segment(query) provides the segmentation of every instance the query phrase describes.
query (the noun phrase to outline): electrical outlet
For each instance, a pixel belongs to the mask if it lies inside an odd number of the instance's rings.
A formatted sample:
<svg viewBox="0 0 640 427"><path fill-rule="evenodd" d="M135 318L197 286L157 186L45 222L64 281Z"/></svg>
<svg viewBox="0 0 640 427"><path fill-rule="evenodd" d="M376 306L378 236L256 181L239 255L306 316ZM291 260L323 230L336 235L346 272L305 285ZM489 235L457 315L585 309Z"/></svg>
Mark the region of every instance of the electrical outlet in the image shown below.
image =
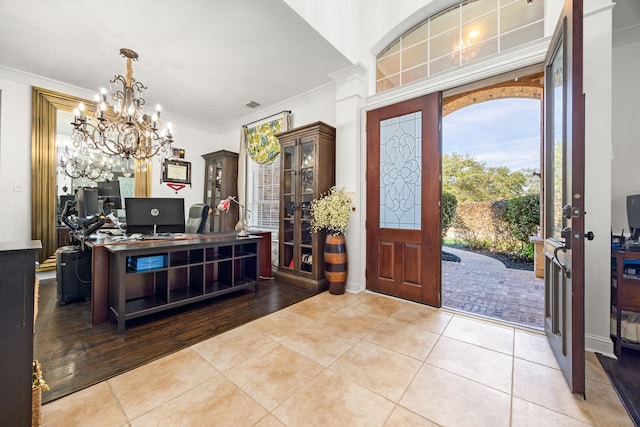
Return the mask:
<svg viewBox="0 0 640 427"><path fill-rule="evenodd" d="M351 191L352 192L346 192L347 197L351 200L351 206L350 208L352 212L354 212L356 211L355 198L356 200L355 192Z"/></svg>
<svg viewBox="0 0 640 427"><path fill-rule="evenodd" d="M16 192L22 192L23 190L23 185L19 183L14 183L13 186L13 191Z"/></svg>

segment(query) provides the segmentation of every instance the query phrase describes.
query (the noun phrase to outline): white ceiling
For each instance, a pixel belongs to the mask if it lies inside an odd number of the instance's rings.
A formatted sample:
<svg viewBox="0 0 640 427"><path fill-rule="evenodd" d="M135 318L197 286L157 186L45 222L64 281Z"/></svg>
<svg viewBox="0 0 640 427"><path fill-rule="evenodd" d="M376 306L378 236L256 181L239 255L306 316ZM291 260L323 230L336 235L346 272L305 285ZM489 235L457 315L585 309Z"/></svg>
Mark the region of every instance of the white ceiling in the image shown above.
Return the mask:
<svg viewBox="0 0 640 427"><path fill-rule="evenodd" d="M119 55L120 48L128 48L138 52L139 60L133 64L134 78L148 86L147 105L162 104L163 111L200 122L209 126L222 126L255 112L244 104L255 101L266 107L319 87L331 81L329 74L350 65L349 61L299 16L283 0L114 0L103 2L84 0L0 0L0 65L96 91L118 74L126 74L124 58Z"/></svg>

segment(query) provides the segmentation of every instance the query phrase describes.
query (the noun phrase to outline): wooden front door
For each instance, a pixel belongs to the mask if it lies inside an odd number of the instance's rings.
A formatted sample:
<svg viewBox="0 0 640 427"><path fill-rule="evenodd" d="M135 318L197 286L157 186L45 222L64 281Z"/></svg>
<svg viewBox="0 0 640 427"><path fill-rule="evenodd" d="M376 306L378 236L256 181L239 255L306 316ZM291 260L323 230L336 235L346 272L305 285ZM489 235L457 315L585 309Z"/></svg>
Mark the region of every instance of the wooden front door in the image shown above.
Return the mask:
<svg viewBox="0 0 640 427"><path fill-rule="evenodd" d="M367 258L366 267L367 289L439 307L441 303L441 236L440 232L441 154L441 93L435 93L368 112L367 117Z"/></svg>
<svg viewBox="0 0 640 427"><path fill-rule="evenodd" d="M545 331L560 367L573 393L585 394L584 312L584 99L582 84L582 21L583 17L582 0L566 0L545 61L545 155L544 178L545 211L544 220L545 254Z"/></svg>

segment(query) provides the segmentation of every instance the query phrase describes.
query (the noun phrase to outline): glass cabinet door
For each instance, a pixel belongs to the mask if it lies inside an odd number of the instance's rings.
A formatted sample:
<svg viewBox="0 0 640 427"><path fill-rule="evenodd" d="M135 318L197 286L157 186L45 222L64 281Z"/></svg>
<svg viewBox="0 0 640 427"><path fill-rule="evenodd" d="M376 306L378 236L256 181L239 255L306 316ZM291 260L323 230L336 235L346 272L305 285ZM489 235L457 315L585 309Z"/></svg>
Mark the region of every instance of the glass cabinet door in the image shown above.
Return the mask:
<svg viewBox="0 0 640 427"><path fill-rule="evenodd" d="M212 206L213 192L213 185L215 173L214 172L214 165L208 162L206 170L205 189L205 204Z"/></svg>
<svg viewBox="0 0 640 427"><path fill-rule="evenodd" d="M301 144L300 168L301 174L301 194L313 194L314 185L313 187L314 180L314 163L315 159L314 152L314 146L313 141L306 141Z"/></svg>
<svg viewBox="0 0 640 427"><path fill-rule="evenodd" d="M222 161L217 161L213 164L214 174L214 180L212 188L213 192L213 203L209 205L214 209L213 221L210 227L212 227L212 231L220 231L220 215L222 214L215 209L218 205L223 197L221 193L222 181L223 178L222 173L223 169L222 165Z"/></svg>
<svg viewBox="0 0 640 427"><path fill-rule="evenodd" d="M300 150L300 186L298 195L299 211L300 239L300 272L311 274L313 270L312 246L313 240L313 235L311 229L310 204L313 199L315 172L315 159L314 140L302 141L299 146Z"/></svg>
<svg viewBox="0 0 640 427"><path fill-rule="evenodd" d="M282 173L282 180L283 178L281 193L282 202L281 213L283 224L283 235L280 236L282 243L282 253L279 257L283 268L292 269L297 268L296 263L295 249L296 239L295 225L296 217L296 195L297 191L296 178L296 145L291 145L283 148L281 163Z"/></svg>

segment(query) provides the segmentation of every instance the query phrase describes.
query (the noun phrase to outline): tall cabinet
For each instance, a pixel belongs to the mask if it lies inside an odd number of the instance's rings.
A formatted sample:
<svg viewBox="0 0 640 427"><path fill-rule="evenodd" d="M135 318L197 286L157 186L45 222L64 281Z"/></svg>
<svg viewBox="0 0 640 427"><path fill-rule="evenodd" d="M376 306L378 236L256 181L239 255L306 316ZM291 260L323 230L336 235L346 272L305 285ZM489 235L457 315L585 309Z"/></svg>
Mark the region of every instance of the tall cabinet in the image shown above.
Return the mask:
<svg viewBox="0 0 640 427"><path fill-rule="evenodd" d="M231 203L230 208L228 212L218 212L216 208L221 200L231 196L238 196L237 182L238 170L238 154L224 149L201 156L205 159L204 203L211 207L210 221L210 229L206 231L214 232L234 230L239 218L239 208L237 204Z"/></svg>
<svg viewBox="0 0 640 427"><path fill-rule="evenodd" d="M321 291L328 289L324 277L324 268L323 257L325 232L312 233L311 228L310 205L312 200L318 198L335 184L335 128L320 121L277 134L281 147L280 208L279 225L279 261L278 270L275 274L277 279L310 289Z"/></svg>

